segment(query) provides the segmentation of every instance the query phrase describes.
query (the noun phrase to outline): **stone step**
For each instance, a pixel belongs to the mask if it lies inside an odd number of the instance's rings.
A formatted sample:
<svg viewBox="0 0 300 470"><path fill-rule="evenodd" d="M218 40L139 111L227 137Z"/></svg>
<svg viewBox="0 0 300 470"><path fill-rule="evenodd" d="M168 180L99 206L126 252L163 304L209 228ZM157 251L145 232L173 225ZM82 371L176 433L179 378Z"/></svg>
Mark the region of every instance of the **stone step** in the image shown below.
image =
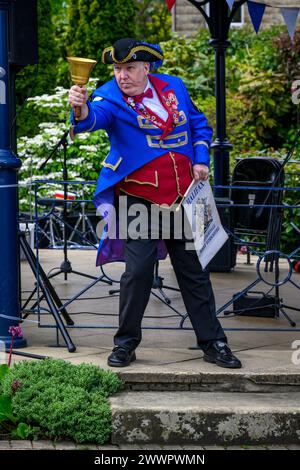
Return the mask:
<svg viewBox="0 0 300 470"><path fill-rule="evenodd" d="M300 392L300 373L285 371L260 372L237 370L230 370L214 367L215 371L191 371L175 370L171 372L165 371L158 368L139 370L129 369L118 371L118 376L122 379L125 385L125 389L135 391L194 391L215 392L219 391L228 392L252 392L265 393Z"/></svg>
<svg viewBox="0 0 300 470"><path fill-rule="evenodd" d="M112 444L170 444L182 445L186 444L209 445L286 444L300 444L300 394L296 392L282 393L228 393L214 392L210 393L188 392L136 392L124 391L110 398L113 420Z"/></svg>

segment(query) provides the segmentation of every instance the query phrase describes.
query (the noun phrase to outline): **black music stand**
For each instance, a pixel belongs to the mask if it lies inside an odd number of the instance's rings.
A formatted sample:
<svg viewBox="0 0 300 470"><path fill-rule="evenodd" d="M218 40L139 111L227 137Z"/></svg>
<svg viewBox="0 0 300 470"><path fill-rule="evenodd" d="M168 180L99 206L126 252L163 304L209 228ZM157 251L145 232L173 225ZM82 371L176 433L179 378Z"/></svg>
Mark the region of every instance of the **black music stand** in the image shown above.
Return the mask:
<svg viewBox="0 0 300 470"><path fill-rule="evenodd" d="M35 277L36 281L38 287L36 287L20 310L26 313L22 316L22 320L26 319L32 311L25 312L28 304L33 297L38 288L43 292L42 295L45 299L49 307L49 311L52 315L69 351L73 353L76 349L61 318L60 314L62 315L68 325L71 326L75 324L64 307L60 299L43 269L39 263L26 238L26 232L20 230L19 235L19 245L25 256Z"/></svg>
<svg viewBox="0 0 300 470"><path fill-rule="evenodd" d="M61 264L59 269L54 273L49 276L49 280L50 279L64 273L64 279L67 280L69 274L74 274L85 277L87 278L104 282L111 284L111 282L107 281L104 274L98 278L82 272L80 271L73 270L70 260L68 258L68 242L66 226L67 212L67 205L70 202L67 200L68 186L68 180L67 157L67 148L68 146L67 139L69 132L68 128L62 136L50 154L43 163L40 168L40 170L43 170L47 163L53 156L61 145L63 148L63 170L64 192L64 199L59 204L63 203L63 214L60 220L63 224L63 246L64 258ZM91 242L87 241L90 245L94 246Z"/></svg>
<svg viewBox="0 0 300 470"><path fill-rule="evenodd" d="M296 287L300 289L291 279L292 271L292 265L291 258L300 250L298 249L289 255L285 255L279 251L282 222L282 208L277 206L282 205L282 190L276 191L276 187L281 188L284 186L284 168L291 158L296 147L300 134L300 128L297 132L293 146L288 152L282 163L275 159L267 158L253 158L243 160L236 165L236 175L239 176L233 184L232 199L237 199L237 194L240 200L241 198L238 192L234 197L234 183L238 186L243 185L247 187L256 186L269 187L270 189L261 191L256 196L256 190L251 190L252 197L257 197L259 207L255 207L254 200L251 209L251 203L246 211L244 206L240 214L240 208L237 209L236 220L242 221L242 226L252 230L253 228L265 231L266 237L266 250L262 257L258 252L259 258L256 268L258 278L240 292L234 295L233 299L218 309L217 315L224 311L224 315L235 314L240 314L247 310L253 312L265 308L273 309L277 318L281 312L289 323L291 327L296 327L296 323L291 319L284 309L285 308L299 312L300 309L289 305L285 304L280 296L280 286L290 281ZM262 281L276 290L274 295L270 296L270 303L264 305L259 307L260 299L251 307L247 307L235 310L225 310L230 305L240 299L243 303L243 297L249 293L253 293L252 288ZM286 278L282 281L279 280L279 262L280 256L284 257L289 262L289 272ZM268 282L261 273L261 264L264 260L265 265L264 272L274 272L274 282ZM262 243L255 243L251 242L247 245L259 246ZM256 167L260 165L260 172ZM262 181L257 181L258 178L262 178ZM261 165L264 161L264 169ZM235 239L237 231L235 230ZM267 205L271 206L270 210Z"/></svg>

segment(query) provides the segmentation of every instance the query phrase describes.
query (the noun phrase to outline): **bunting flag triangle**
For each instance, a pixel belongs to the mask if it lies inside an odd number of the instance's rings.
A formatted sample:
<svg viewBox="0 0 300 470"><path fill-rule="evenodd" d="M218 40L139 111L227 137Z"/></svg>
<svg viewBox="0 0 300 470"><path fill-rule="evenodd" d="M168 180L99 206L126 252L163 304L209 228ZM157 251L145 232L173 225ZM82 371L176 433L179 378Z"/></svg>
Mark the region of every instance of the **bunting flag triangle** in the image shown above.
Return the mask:
<svg viewBox="0 0 300 470"><path fill-rule="evenodd" d="M177 0L165 0L168 8L169 10L170 12L173 7L176 1Z"/></svg>
<svg viewBox="0 0 300 470"><path fill-rule="evenodd" d="M235 0L226 0L230 10L232 9L233 5Z"/></svg>
<svg viewBox="0 0 300 470"><path fill-rule="evenodd" d="M289 35L291 39L292 41L294 36L294 35L298 16L300 8L292 7L281 7L281 12L287 26Z"/></svg>
<svg viewBox="0 0 300 470"><path fill-rule="evenodd" d="M266 5L261 3L255 2L248 0L247 2L249 14L254 28L256 32L257 33L258 33L262 20L265 10Z"/></svg>

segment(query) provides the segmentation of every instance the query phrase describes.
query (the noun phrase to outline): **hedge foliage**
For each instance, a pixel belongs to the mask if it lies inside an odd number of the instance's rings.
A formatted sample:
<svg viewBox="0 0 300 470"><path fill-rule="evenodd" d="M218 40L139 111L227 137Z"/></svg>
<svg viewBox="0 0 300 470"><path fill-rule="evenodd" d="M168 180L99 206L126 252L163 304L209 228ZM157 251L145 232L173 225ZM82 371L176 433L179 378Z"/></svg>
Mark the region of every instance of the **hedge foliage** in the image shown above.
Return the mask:
<svg viewBox="0 0 300 470"><path fill-rule="evenodd" d="M111 411L107 398L121 389L122 385L116 374L93 365L87 364L74 365L62 360L47 359L39 362L29 361L23 361L14 365L8 374L3 378L1 388L4 395L12 399L13 413L17 415L18 419L31 426L34 436L56 440L63 439L70 439L79 443L88 442L103 444L109 440L111 431Z"/></svg>
<svg viewBox="0 0 300 470"><path fill-rule="evenodd" d="M277 150L290 147L293 142L298 124L297 108L291 99L291 82L300 76L296 56L299 61L300 37L300 31L295 36L293 44L289 38L284 27L274 27L267 30L262 30L257 36L250 28L245 28L231 31L230 38L231 44L227 52L226 63L226 80L228 136L234 147L232 155L268 148ZM192 97L209 116L214 128L215 123L214 88L214 50L209 44L209 35L206 29L200 31L196 37L189 40L175 37L162 45L167 58L162 69L167 73L181 76L187 85ZM293 64L292 70L288 70L287 64ZM235 128L236 121L242 123Z"/></svg>
<svg viewBox="0 0 300 470"><path fill-rule="evenodd" d="M95 74L101 82L105 82L109 77L109 70L101 61L101 53L104 48L109 46L121 37L134 37L135 33L135 17L137 8L134 0L113 0L69 0L68 21L66 40L66 51L70 56L88 57L99 61L95 68Z"/></svg>
<svg viewBox="0 0 300 470"><path fill-rule="evenodd" d="M151 43L155 43L171 39L172 33L172 17L166 5L165 0L136 0L137 10L135 20L135 37L144 39Z"/></svg>

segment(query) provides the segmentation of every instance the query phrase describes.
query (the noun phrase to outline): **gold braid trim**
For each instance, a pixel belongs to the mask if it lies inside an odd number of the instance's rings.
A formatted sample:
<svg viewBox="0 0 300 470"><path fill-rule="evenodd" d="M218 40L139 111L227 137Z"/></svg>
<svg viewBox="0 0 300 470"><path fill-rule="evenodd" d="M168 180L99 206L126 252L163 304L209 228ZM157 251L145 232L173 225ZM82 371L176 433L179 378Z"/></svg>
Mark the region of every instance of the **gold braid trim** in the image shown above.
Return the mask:
<svg viewBox="0 0 300 470"><path fill-rule="evenodd" d="M104 57L107 52L111 52L112 58L115 63L124 63L128 61L135 53L135 52L142 51L150 52L151 53L158 58L158 59L163 60L163 55L151 48L146 46L142 46L141 45L134 47L130 52L123 60L119 61L115 58L113 46L108 47L103 50L102 57L102 62L105 63L104 61Z"/></svg>
<svg viewBox="0 0 300 470"><path fill-rule="evenodd" d="M111 46L106 48L105 48L102 53L102 62L105 63L104 61L104 57L106 53L112 51L113 47Z"/></svg>

